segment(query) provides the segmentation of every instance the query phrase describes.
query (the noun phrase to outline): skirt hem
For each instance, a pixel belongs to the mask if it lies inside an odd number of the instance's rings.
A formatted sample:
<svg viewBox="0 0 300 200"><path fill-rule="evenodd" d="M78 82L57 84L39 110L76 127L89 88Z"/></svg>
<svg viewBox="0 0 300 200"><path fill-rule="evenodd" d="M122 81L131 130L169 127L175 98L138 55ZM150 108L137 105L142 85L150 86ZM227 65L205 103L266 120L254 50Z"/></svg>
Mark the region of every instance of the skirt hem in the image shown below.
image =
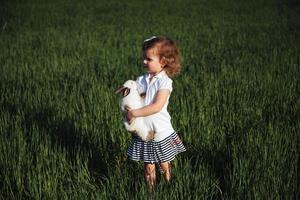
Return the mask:
<svg viewBox="0 0 300 200"><path fill-rule="evenodd" d="M127 154L129 158L130 159L134 161L142 161L146 163L158 163L169 162L175 159L178 154L183 152L186 151L186 150L180 138L177 134L176 131L169 136L163 140L158 142L154 141L145 142L138 138L134 136L132 137L132 141L128 149Z"/></svg>

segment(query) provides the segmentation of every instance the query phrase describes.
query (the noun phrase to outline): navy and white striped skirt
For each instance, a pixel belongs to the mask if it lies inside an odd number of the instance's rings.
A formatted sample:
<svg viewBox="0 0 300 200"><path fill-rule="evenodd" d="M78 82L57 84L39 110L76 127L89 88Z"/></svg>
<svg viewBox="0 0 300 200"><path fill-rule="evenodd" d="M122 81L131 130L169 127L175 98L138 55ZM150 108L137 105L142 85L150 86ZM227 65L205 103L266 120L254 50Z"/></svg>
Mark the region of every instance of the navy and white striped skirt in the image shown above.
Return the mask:
<svg viewBox="0 0 300 200"><path fill-rule="evenodd" d="M129 146L127 154L128 155L130 159L137 161L142 161L152 163L160 163L169 161L173 160L176 156L178 154L182 152L187 151L186 150L180 138L179 137L175 131L174 133L173 133L169 136L161 141L157 142L153 140L149 141L150 142L145 142L138 137L133 134L131 143Z"/></svg>

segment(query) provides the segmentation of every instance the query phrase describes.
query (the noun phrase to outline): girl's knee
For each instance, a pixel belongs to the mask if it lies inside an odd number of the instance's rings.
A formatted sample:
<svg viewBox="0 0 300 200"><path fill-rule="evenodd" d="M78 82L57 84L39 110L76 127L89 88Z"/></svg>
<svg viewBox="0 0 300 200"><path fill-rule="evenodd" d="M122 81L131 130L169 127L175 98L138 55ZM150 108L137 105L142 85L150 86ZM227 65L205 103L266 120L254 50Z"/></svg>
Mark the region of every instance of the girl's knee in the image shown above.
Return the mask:
<svg viewBox="0 0 300 200"><path fill-rule="evenodd" d="M147 163L145 163L145 178L146 182L149 184L151 191L155 185L156 179L155 168L155 164Z"/></svg>
<svg viewBox="0 0 300 200"><path fill-rule="evenodd" d="M155 164L147 163L145 163L145 171L146 175L151 175L155 173Z"/></svg>
<svg viewBox="0 0 300 200"><path fill-rule="evenodd" d="M165 163L161 163L160 166L161 170L163 173L171 171L170 170L170 162L163 162Z"/></svg>
<svg viewBox="0 0 300 200"><path fill-rule="evenodd" d="M170 162L165 162L160 164L161 171L163 175L165 180L168 182L172 181L171 180L171 167Z"/></svg>
<svg viewBox="0 0 300 200"><path fill-rule="evenodd" d="M145 174L146 178L153 178L151 177L155 176L155 164L147 163L145 163Z"/></svg>

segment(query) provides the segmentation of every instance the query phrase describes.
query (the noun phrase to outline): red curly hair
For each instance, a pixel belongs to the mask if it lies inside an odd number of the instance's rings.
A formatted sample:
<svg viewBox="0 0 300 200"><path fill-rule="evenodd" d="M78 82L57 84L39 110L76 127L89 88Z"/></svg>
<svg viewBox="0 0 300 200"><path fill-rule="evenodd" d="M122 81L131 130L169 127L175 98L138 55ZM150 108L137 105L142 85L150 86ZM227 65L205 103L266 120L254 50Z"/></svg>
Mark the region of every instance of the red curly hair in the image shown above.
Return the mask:
<svg viewBox="0 0 300 200"><path fill-rule="evenodd" d="M142 48L144 55L146 51L150 49L156 48L156 54L159 56L160 60L164 65L164 69L168 76L171 77L175 75L180 73L181 67L181 55L177 45L173 40L167 37L160 36L158 37L153 36L153 37L144 41L142 47Z"/></svg>

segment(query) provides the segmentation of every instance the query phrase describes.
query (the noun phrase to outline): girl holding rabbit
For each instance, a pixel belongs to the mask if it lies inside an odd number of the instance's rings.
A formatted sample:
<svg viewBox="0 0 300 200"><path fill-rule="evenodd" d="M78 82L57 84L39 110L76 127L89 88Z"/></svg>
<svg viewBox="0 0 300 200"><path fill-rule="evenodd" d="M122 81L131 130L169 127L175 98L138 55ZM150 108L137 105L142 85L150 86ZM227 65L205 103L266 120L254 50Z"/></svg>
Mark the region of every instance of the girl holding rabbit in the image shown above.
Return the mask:
<svg viewBox="0 0 300 200"><path fill-rule="evenodd" d="M154 139L150 141L145 142L133 134L132 136L132 140L127 153L130 159L137 161L143 161L145 170L145 180L149 185L151 190L153 190L156 182L156 172L155 168L158 164L166 182L170 182L171 178L171 170L170 161L174 159L176 155L186 150L181 140L172 126L171 122L171 118L167 110L170 95L173 89L171 77L180 72L180 52L175 42L169 38L165 37L156 37L154 36L145 40L142 45L144 66L147 73L137 78L137 82L140 94L145 93L145 106L139 109L132 109L128 108L127 113L127 118L130 124L136 117L145 117L145 121L155 132Z"/></svg>

